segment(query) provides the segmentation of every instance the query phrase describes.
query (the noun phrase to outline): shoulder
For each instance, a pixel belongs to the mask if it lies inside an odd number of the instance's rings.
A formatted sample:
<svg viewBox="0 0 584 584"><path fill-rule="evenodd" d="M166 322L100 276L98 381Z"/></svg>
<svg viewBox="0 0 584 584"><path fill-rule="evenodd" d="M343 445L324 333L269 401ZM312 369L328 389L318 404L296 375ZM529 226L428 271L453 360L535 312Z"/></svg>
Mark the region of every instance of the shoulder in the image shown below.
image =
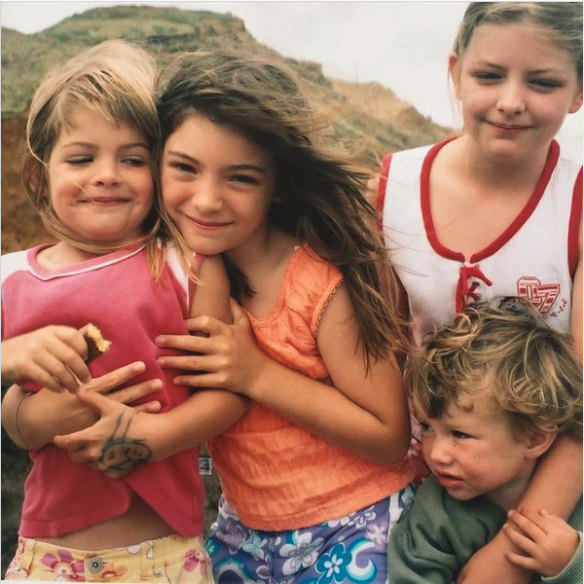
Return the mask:
<svg viewBox="0 0 584 584"><path fill-rule="evenodd" d="M441 487L434 476L430 476L422 483L417 492L410 510L404 513L404 517L409 517L412 522L423 528L431 519L432 525L432 530L436 529L445 528L454 532L461 530L465 532L475 530L481 525L484 536L492 530L496 531L505 520L505 512L482 497L479 497L469 501L459 501L451 497L443 487Z"/></svg>
<svg viewBox="0 0 584 584"><path fill-rule="evenodd" d="M342 274L339 268L330 263L321 257L307 245L303 245L298 247L292 260L293 264L292 266L293 270L296 274L302 275L313 280L315 285L331 281L337 281L342 280Z"/></svg>
<svg viewBox="0 0 584 584"><path fill-rule="evenodd" d="M2 285L13 273L20 271L27 270L29 266L28 257L30 250L22 250L15 252L9 253L1 256L0 264L1 266L1 279Z"/></svg>
<svg viewBox="0 0 584 584"><path fill-rule="evenodd" d="M291 271L286 293L291 305L296 305L295 309L304 312L310 322L311 329L315 334L320 323L321 318L331 299L336 293L343 281L343 275L339 268L326 261L317 254L308 246L301 246L297 250L292 260Z"/></svg>

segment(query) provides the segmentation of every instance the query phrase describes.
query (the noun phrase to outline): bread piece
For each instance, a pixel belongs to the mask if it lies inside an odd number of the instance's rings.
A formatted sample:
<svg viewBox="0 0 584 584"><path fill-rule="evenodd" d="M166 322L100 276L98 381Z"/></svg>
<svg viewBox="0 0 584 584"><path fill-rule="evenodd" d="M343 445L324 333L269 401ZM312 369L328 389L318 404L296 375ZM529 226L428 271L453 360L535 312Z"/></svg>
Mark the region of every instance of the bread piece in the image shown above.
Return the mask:
<svg viewBox="0 0 584 584"><path fill-rule="evenodd" d="M105 339L98 327L90 323L83 329L83 336L87 344L88 350L88 354L85 362L90 362L110 349L111 345L111 341Z"/></svg>

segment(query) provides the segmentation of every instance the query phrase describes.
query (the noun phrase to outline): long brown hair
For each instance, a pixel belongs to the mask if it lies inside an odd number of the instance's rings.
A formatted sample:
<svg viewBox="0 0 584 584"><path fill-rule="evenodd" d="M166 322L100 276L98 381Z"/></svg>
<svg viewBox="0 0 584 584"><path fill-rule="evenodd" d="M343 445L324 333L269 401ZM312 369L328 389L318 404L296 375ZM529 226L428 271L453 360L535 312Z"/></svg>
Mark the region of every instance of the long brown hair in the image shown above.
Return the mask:
<svg viewBox="0 0 584 584"><path fill-rule="evenodd" d="M405 341L403 323L400 317L398 284L380 235L375 227L376 213L364 196L369 172L323 139L323 119L308 103L302 81L289 69L268 59L224 53L195 52L178 56L163 70L159 80L157 104L163 143L188 116L202 114L215 123L228 125L265 150L273 157L277 170L276 196L270 212L271 223L307 244L321 258L340 269L355 310L366 362L388 356L391 351L403 349ZM241 278L233 277L234 294L253 293Z"/></svg>

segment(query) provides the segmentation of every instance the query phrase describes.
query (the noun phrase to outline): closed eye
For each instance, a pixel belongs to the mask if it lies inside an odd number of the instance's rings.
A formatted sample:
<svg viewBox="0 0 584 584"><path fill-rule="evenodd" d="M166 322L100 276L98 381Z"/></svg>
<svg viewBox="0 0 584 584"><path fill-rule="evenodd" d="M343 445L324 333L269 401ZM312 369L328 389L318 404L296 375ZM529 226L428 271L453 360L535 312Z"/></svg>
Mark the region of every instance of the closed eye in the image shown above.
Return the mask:
<svg viewBox="0 0 584 584"><path fill-rule="evenodd" d="M91 156L75 156L77 157L72 157L67 159L66 163L73 165L80 165L89 163L93 161L93 157Z"/></svg>
<svg viewBox="0 0 584 584"><path fill-rule="evenodd" d="M455 430L452 430L452 435L454 438L461 439L465 439L472 438L472 436L464 432L459 431Z"/></svg>
<svg viewBox="0 0 584 584"><path fill-rule="evenodd" d="M141 167L145 166L148 162L144 159L145 158L132 156L133 157L127 157L123 159L123 163L133 167Z"/></svg>
<svg viewBox="0 0 584 584"><path fill-rule="evenodd" d="M260 180L254 176L250 175L240 174L239 175L235 175L231 177L231 181L240 183L247 184L255 185L260 184Z"/></svg>
<svg viewBox="0 0 584 584"><path fill-rule="evenodd" d="M473 77L480 82L488 83L495 82L501 79L503 77L499 73L484 71L477 71L473 73Z"/></svg>
<svg viewBox="0 0 584 584"><path fill-rule="evenodd" d="M545 91L550 91L563 86L563 82L555 79L545 78L540 78L536 79L530 80L530 84L535 87Z"/></svg>
<svg viewBox="0 0 584 584"><path fill-rule="evenodd" d="M170 167L181 172L188 173L196 173L196 169L193 165L180 161L170 162L169 165Z"/></svg>

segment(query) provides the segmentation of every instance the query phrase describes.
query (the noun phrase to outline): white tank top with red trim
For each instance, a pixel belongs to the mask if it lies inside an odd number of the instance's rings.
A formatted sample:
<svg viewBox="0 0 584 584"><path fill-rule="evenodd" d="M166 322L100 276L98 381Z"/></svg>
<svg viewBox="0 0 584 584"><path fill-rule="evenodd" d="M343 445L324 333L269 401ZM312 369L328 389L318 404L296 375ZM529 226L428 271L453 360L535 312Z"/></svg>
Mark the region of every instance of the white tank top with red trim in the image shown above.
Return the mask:
<svg viewBox="0 0 584 584"><path fill-rule="evenodd" d="M554 329L569 332L570 321L572 280L579 257L578 232L582 211L582 166L559 156L559 145L553 140L543 173L528 203L508 228L486 248L468 258L441 245L434 232L429 203L429 178L432 161L447 140L438 144L387 155L384 159L376 206L380 213L386 245L408 295L410 311L414 322L414 335L418 345L425 333L433 329L434 325L449 321L466 303L500 296L518 296L529 300Z"/></svg>

